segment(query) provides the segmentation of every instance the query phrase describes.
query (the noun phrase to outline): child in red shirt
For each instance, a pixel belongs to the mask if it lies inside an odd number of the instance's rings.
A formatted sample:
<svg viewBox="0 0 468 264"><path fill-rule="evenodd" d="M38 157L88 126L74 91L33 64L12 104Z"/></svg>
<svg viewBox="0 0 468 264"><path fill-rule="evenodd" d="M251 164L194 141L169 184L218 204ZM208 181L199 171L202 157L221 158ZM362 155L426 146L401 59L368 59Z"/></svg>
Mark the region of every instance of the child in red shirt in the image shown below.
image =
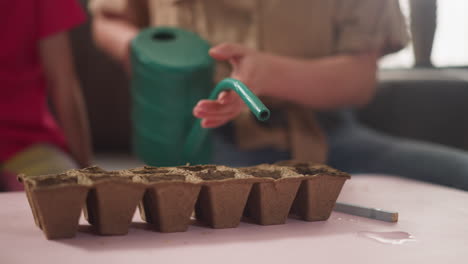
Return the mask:
<svg viewBox="0 0 468 264"><path fill-rule="evenodd" d="M89 131L80 87L74 72L67 31L83 22L85 18L83 11L75 0L22 0L20 1L1 1L0 6L0 23L2 33L0 37L0 190L17 190L21 188L13 175L20 173L31 175L54 173L69 168L88 165L90 157L90 149ZM51 99L59 125L48 110L47 98Z"/></svg>

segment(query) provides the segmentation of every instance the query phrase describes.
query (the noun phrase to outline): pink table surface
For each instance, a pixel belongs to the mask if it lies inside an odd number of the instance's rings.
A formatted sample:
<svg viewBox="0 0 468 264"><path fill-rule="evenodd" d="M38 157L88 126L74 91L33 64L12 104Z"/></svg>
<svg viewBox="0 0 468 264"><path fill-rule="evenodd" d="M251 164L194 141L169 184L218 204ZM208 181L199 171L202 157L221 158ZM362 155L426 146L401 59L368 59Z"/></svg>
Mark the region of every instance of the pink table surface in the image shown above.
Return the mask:
<svg viewBox="0 0 468 264"><path fill-rule="evenodd" d="M261 226L245 223L234 229L215 230L199 226L191 226L187 232L166 234L145 230L145 224L135 222L127 236L111 237L102 237L92 235L82 218L81 232L73 239L50 241L46 240L42 233L35 225L24 193L14 193L0 194L0 264L28 263L160 263L287 263L376 263L468 263L468 193L443 187L387 176L362 175L353 177L345 186L339 198L340 201L398 211L400 215L399 222L394 224L334 212L327 222L306 222L289 219L286 225L270 226ZM405 232L413 235L412 239L400 244L382 243L364 236L362 232Z"/></svg>

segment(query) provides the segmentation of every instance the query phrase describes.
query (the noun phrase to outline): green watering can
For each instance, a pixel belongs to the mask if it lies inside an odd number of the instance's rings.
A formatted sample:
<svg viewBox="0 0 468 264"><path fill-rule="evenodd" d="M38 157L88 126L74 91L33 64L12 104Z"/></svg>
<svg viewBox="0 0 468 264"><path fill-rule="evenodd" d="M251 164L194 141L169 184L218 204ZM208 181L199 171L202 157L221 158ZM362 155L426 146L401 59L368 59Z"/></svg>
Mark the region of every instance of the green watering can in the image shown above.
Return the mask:
<svg viewBox="0 0 468 264"><path fill-rule="evenodd" d="M132 78L131 83L133 135L133 148L136 155L148 165L157 166L174 166L188 164L206 164L212 161L212 144L210 135L211 131L201 127L200 120L193 117L192 110L198 101L203 98L216 99L219 93L224 90L232 90L237 92L253 113L259 120L264 121L269 118L270 112L260 100L240 81L230 78L225 79L218 83L212 92L214 71L214 61L208 54L210 46L207 42L194 33L177 28L166 27L144 29L131 43Z"/></svg>

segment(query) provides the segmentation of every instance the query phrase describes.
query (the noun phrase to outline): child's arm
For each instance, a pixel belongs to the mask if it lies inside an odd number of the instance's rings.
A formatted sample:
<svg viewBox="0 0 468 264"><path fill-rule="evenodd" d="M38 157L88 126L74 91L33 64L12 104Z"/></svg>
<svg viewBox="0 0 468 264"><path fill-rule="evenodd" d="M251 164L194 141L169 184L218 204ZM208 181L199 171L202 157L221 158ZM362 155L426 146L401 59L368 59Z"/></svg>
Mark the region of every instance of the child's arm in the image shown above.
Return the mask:
<svg viewBox="0 0 468 264"><path fill-rule="evenodd" d="M63 32L45 38L40 41L40 52L41 58L48 84L48 88L58 120L65 134L72 155L80 166L84 167L90 165L91 157L92 156L91 143L85 104L81 92L80 86L75 74L70 46L67 32Z"/></svg>
<svg viewBox="0 0 468 264"><path fill-rule="evenodd" d="M218 60L228 60L233 67L232 77L245 82L257 95L274 97L305 105L317 110L330 109L346 106L362 105L368 102L373 96L375 89L378 53L370 51L366 53L351 55L338 55L317 59L298 59L278 56L252 50L236 44L223 44L210 49L211 56ZM202 127L217 127L236 117L242 109L242 104L239 97L229 92L223 92L216 101L204 100L199 102L193 111L195 116L202 119Z"/></svg>

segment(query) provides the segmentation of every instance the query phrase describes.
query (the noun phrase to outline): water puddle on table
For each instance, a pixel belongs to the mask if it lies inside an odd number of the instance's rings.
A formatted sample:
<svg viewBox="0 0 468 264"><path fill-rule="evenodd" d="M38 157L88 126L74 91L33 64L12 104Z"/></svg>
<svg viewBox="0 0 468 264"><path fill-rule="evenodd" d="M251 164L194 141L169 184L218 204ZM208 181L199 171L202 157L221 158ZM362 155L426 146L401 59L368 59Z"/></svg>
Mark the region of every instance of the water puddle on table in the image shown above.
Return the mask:
<svg viewBox="0 0 468 264"><path fill-rule="evenodd" d="M334 217L332 218L330 219L332 220L341 221L344 220L342 221L356 222L360 222L356 219L350 218Z"/></svg>
<svg viewBox="0 0 468 264"><path fill-rule="evenodd" d="M383 232L363 231L361 231L357 233L358 236L367 238L385 244L399 245L403 244L407 242L412 242L417 240L410 234L406 232L401 231Z"/></svg>

